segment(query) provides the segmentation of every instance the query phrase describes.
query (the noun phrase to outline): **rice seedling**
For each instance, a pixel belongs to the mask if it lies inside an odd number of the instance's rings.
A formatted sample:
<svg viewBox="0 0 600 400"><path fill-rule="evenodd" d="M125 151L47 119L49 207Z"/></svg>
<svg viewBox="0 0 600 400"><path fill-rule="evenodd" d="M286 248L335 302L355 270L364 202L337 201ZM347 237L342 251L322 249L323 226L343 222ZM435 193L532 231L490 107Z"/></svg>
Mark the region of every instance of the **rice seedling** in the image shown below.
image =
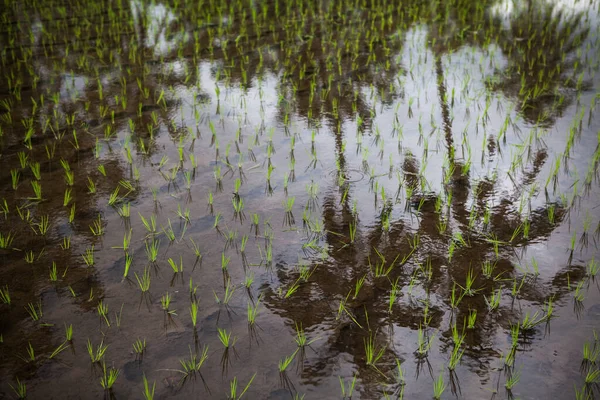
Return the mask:
<svg viewBox="0 0 600 400"><path fill-rule="evenodd" d="M450 371L454 371L456 367L459 363L465 351L465 348L461 348L460 344L456 344L453 349L450 355L450 358L448 364L448 368Z"/></svg>
<svg viewBox="0 0 600 400"><path fill-rule="evenodd" d="M39 162L30 162L29 165L31 171L37 181L40 181L41 179L40 164Z"/></svg>
<svg viewBox="0 0 600 400"><path fill-rule="evenodd" d="M300 349L296 349L291 355L287 356L282 359L280 359L278 364L279 372L281 373L285 373L285 372L294 359L299 350Z"/></svg>
<svg viewBox="0 0 600 400"><path fill-rule="evenodd" d="M301 324L295 323L295 327L296 333L295 341L298 347L303 348L307 346L309 346L317 340L320 338L311 339L313 340L308 340L308 339Z"/></svg>
<svg viewBox="0 0 600 400"><path fill-rule="evenodd" d="M213 291L214 296L217 303L218 304L223 304L227 306L232 298L236 288L231 284L230 279L227 279L227 281L225 285L225 292L222 300L219 298L217 294Z"/></svg>
<svg viewBox="0 0 600 400"><path fill-rule="evenodd" d="M477 315L477 310L473 309L469 310L467 329L474 329Z"/></svg>
<svg viewBox="0 0 600 400"><path fill-rule="evenodd" d="M525 331L531 330L535 328L535 326L536 326L545 321L546 319L545 315L543 315L538 311L537 311L532 315L531 316L529 312L526 312L524 317L520 324L522 330Z"/></svg>
<svg viewBox="0 0 600 400"><path fill-rule="evenodd" d="M179 359L181 367L182 365L182 369L180 372L184 374L184 378L196 373L199 373L201 368L204 364L208 358L208 346L204 346L200 355L200 356L192 352L191 347L189 348L190 356L189 360L183 359Z"/></svg>
<svg viewBox="0 0 600 400"><path fill-rule="evenodd" d="M14 239L14 235L11 230L6 234L2 234L4 233L0 232L0 248L3 249L9 249L11 246Z"/></svg>
<svg viewBox="0 0 600 400"><path fill-rule="evenodd" d="M354 288L353 299L356 299L358 296L362 287L363 287L365 281L367 277L367 274L364 275L356 280Z"/></svg>
<svg viewBox="0 0 600 400"><path fill-rule="evenodd" d="M10 305L11 303L11 299L8 287L8 285L5 285L4 288L0 288L0 300L5 304Z"/></svg>
<svg viewBox="0 0 600 400"><path fill-rule="evenodd" d="M193 251L196 258L196 260L200 260L202 257L202 255L199 247L194 241L191 237L190 239L190 243L191 241Z"/></svg>
<svg viewBox="0 0 600 400"><path fill-rule="evenodd" d="M463 292L459 295L457 290L457 286L460 287L456 282L454 282L451 290L450 303L452 309L456 309L465 295L465 291L463 289Z"/></svg>
<svg viewBox="0 0 600 400"><path fill-rule="evenodd" d="M404 372L402 368L400 360L397 358L395 359L396 367L396 372L394 375L394 379L397 384L403 387L406 383ZM403 388L402 390L401 394L402 392L403 394ZM402 398L402 397L403 396L399 397Z"/></svg>
<svg viewBox="0 0 600 400"><path fill-rule="evenodd" d="M94 181L88 176L88 181L87 185L88 193L91 194L95 194L96 192L96 186Z"/></svg>
<svg viewBox="0 0 600 400"><path fill-rule="evenodd" d="M259 297L258 301L257 302L253 304L250 300L247 304L247 317L248 323L251 327L252 326L256 324L256 318L258 315L261 298Z"/></svg>
<svg viewBox="0 0 600 400"><path fill-rule="evenodd" d="M347 389L344 381L342 377L338 377L339 379L342 395L342 399L351 399L353 394L356 383L357 378L355 374L352 379L348 384L348 388Z"/></svg>
<svg viewBox="0 0 600 400"><path fill-rule="evenodd" d="M589 369L585 376L584 380L586 385L596 385L600 384L600 370L599 368Z"/></svg>
<svg viewBox="0 0 600 400"><path fill-rule="evenodd" d="M137 282L139 287L143 294L148 292L149 291L151 282L150 271L148 267L146 267L141 277L135 272L134 273Z"/></svg>
<svg viewBox="0 0 600 400"><path fill-rule="evenodd" d="M94 245L90 246L92 247L87 248L83 254L81 255L85 263L88 267L92 267L95 263L94 258Z"/></svg>
<svg viewBox="0 0 600 400"><path fill-rule="evenodd" d="M370 334L369 337L363 340L365 353L365 359L367 365L377 369L376 364L381 358L385 351L385 347L379 347L376 345L374 337Z"/></svg>
<svg viewBox="0 0 600 400"><path fill-rule="evenodd" d="M592 393L589 392L588 388L584 384L584 388L583 386L579 391L576 386L575 389L575 399L578 400L593 400Z"/></svg>
<svg viewBox="0 0 600 400"><path fill-rule="evenodd" d="M221 269L222 271L226 271L230 261L231 260L230 257L225 256L225 253L222 253L221 256Z"/></svg>
<svg viewBox="0 0 600 400"><path fill-rule="evenodd" d="M284 204L285 209L285 213L283 225L286 226L290 226L295 225L295 221L292 210L295 201L295 197L290 197L288 198L287 198Z"/></svg>
<svg viewBox="0 0 600 400"><path fill-rule="evenodd" d="M141 358L143 355L146 349L146 341L145 337L144 339L137 338L133 345L132 345L137 358Z"/></svg>
<svg viewBox="0 0 600 400"><path fill-rule="evenodd" d="M118 328L120 328L122 319L122 315L124 304L125 303L122 303L120 308L119 313L114 312L116 324Z"/></svg>
<svg viewBox="0 0 600 400"><path fill-rule="evenodd" d="M43 317L42 304L40 299L36 304L32 303L28 303L26 307L25 308L28 314L29 314L33 321L38 321Z"/></svg>
<svg viewBox="0 0 600 400"><path fill-rule="evenodd" d="M51 354L49 357L49 359L51 359L55 357L63 351L69 347L69 341L67 340L59 345Z"/></svg>
<svg viewBox="0 0 600 400"><path fill-rule="evenodd" d="M165 295L161 296L160 303L161 301L161 307L163 311L170 315L176 315L176 310L171 310L170 307L172 297L170 293L166 291Z"/></svg>
<svg viewBox="0 0 600 400"><path fill-rule="evenodd" d="M123 279L127 278L132 264L133 260L132 256L128 253L126 253L125 256L124 270L123 275Z"/></svg>
<svg viewBox="0 0 600 400"><path fill-rule="evenodd" d="M72 324L70 324L67 326L65 322L65 340L69 342L71 342L73 338L73 328Z"/></svg>
<svg viewBox="0 0 600 400"><path fill-rule="evenodd" d="M509 391L511 391L518 382L519 382L521 373L519 372L521 371L513 371L510 375L506 380L505 384L505 388Z"/></svg>
<svg viewBox="0 0 600 400"><path fill-rule="evenodd" d="M107 391L111 390L118 377L120 373L120 370L112 367L107 371L106 364L103 362L102 364L103 374L100 381L102 388Z"/></svg>
<svg viewBox="0 0 600 400"><path fill-rule="evenodd" d="M194 286L193 283L192 277L190 277L189 285L189 289L190 299L195 299L196 297L197 290L198 286Z"/></svg>
<svg viewBox="0 0 600 400"><path fill-rule="evenodd" d="M104 345L103 341L102 340L94 350L94 348L91 342L88 338L87 342L87 346L86 347L92 363L99 363L104 357L106 351L108 347L108 345Z"/></svg>
<svg viewBox="0 0 600 400"><path fill-rule="evenodd" d="M16 169L11 169L10 174L11 172L11 183L13 190L17 190L20 178L20 172Z"/></svg>
<svg viewBox="0 0 600 400"><path fill-rule="evenodd" d="M178 273L183 273L183 268L182 257L180 254L180 260L179 264L176 264L174 260L171 258L168 259L168 262L172 269L175 274Z"/></svg>
<svg viewBox="0 0 600 400"><path fill-rule="evenodd" d="M225 238L225 250L226 250L232 246L234 247L237 236L237 230L227 230L227 231L224 236Z"/></svg>
<svg viewBox="0 0 600 400"><path fill-rule="evenodd" d="M433 343L433 337L429 337L425 330L424 330L420 324L417 339L417 348L416 352L417 356L422 358L426 357Z"/></svg>
<svg viewBox="0 0 600 400"><path fill-rule="evenodd" d="M392 284L389 297L388 306L388 312L390 313L392 312L392 308L395 303L398 296L401 292L401 288L399 282L399 276Z"/></svg>
<svg viewBox="0 0 600 400"><path fill-rule="evenodd" d="M577 285L573 294L574 301L579 304L580 304L584 301L585 297L584 289L583 287L585 283L582 279Z"/></svg>
<svg viewBox="0 0 600 400"><path fill-rule="evenodd" d="M6 220L9 214L9 207L6 199L4 198L2 202L1 204L0 202L0 211L3 215L4 213L5 220Z"/></svg>
<svg viewBox="0 0 600 400"><path fill-rule="evenodd" d="M193 327L196 328L198 316L198 304L197 302L193 302L190 304L190 308L189 310L192 323Z"/></svg>
<svg viewBox="0 0 600 400"><path fill-rule="evenodd" d="M35 233L43 236L47 236L46 235L50 227L49 219L48 215L45 215L40 217L40 222L36 224L37 228L37 230L33 229Z"/></svg>
<svg viewBox="0 0 600 400"><path fill-rule="evenodd" d="M148 235L153 236L157 234L156 219L155 214L151 215L149 220L147 220L141 213L137 213L140 217L142 223L148 233Z"/></svg>
<svg viewBox="0 0 600 400"><path fill-rule="evenodd" d="M232 203L234 211L234 219L238 219L238 217L241 223L242 223L245 218L244 209L244 203L243 198L234 196L232 199Z"/></svg>
<svg viewBox="0 0 600 400"><path fill-rule="evenodd" d="M442 372L438 377L434 382L433 389L434 393L433 398L437 400L441 399L441 397L447 386L444 380Z"/></svg>
<svg viewBox="0 0 600 400"><path fill-rule="evenodd" d="M170 219L168 219L168 225L166 228L161 226L161 228L166 237L168 238L170 242L174 242L176 238L176 236L172 227Z"/></svg>
<svg viewBox="0 0 600 400"><path fill-rule="evenodd" d="M71 207L69 210L69 217L68 219L70 224L74 224L73 223L75 219L76 205L74 202L71 206Z"/></svg>
<svg viewBox="0 0 600 400"><path fill-rule="evenodd" d="M28 342L28 344L26 348L26 356L19 356L21 359L27 363L36 361L35 351L32 345L31 346L31 342Z"/></svg>
<svg viewBox="0 0 600 400"><path fill-rule="evenodd" d="M144 400L153 400L154 398L156 386L156 382L153 382L151 390L148 381L145 374L143 374L143 378L144 390L142 393L144 398Z"/></svg>
<svg viewBox="0 0 600 400"><path fill-rule="evenodd" d="M466 279L464 287L459 284L457 284L462 290L463 288L463 295L470 297L474 296L477 292L481 291L483 289L474 289L473 286L475 282L476 276L472 268L469 268L465 278Z"/></svg>
<svg viewBox="0 0 600 400"><path fill-rule="evenodd" d="M71 236L65 236L64 235L63 240L60 246L62 250L69 250L71 246Z"/></svg>
<svg viewBox="0 0 600 400"><path fill-rule="evenodd" d="M349 231L350 243L355 243L356 237L357 224L351 221L349 224Z"/></svg>
<svg viewBox="0 0 600 400"><path fill-rule="evenodd" d="M237 338L231 338L232 333L231 332L227 332L225 329L217 328L218 332L218 337L220 341L226 349L227 349L234 346L237 340Z"/></svg>
<svg viewBox="0 0 600 400"><path fill-rule="evenodd" d="M99 316L104 319L104 320L108 327L110 327L110 322L108 318L108 311L109 313L108 306L102 301L104 300L100 300L97 306L97 311Z"/></svg>
<svg viewBox="0 0 600 400"><path fill-rule="evenodd" d="M237 400L241 399L243 395L247 392L249 388L256 376L255 372L248 382L239 395L238 394L238 384L237 377L234 377L232 381L230 383L230 390L229 392L228 399L233 400Z"/></svg>
<svg viewBox="0 0 600 400"><path fill-rule="evenodd" d="M493 275L497 262L492 263L490 260L486 260L482 265L482 275L487 279L492 279L494 275Z"/></svg>
<svg viewBox="0 0 600 400"><path fill-rule="evenodd" d="M127 220L128 219L130 218L130 203L128 202L126 202L121 205L121 206L117 208L117 212L119 215L121 217Z"/></svg>
<svg viewBox="0 0 600 400"><path fill-rule="evenodd" d="M594 257L592 257L592 258L586 266L586 270L587 276L593 279L594 279L600 270L600 263L596 262Z"/></svg>
<svg viewBox="0 0 600 400"><path fill-rule="evenodd" d="M33 264L36 258L34 252L30 250L25 253L25 262L30 263L28 264Z"/></svg>
<svg viewBox="0 0 600 400"><path fill-rule="evenodd" d="M181 209L181 207L178 203L178 208L176 212L178 216L182 219L187 222L191 222L190 215L190 211L187 207L183 212Z"/></svg>
<svg viewBox="0 0 600 400"><path fill-rule="evenodd" d="M90 230L94 236L102 236L104 233L104 225L101 219L101 215L99 213L97 217L92 223L93 224L89 226Z"/></svg>
<svg viewBox="0 0 600 400"><path fill-rule="evenodd" d="M585 341L583 347L583 357L580 369L582 371L588 371L591 367L596 365L600 357L600 347L597 341L595 341L592 343Z"/></svg>
<svg viewBox="0 0 600 400"><path fill-rule="evenodd" d="M157 260L159 250L160 246L160 240L152 239L150 243L147 240L145 243L145 249L148 260L151 263L155 263Z"/></svg>
<svg viewBox="0 0 600 400"><path fill-rule="evenodd" d="M496 310L499 306L501 301L501 296L502 292L501 289L497 289L490 297L484 296L484 299L490 311Z"/></svg>
<svg viewBox="0 0 600 400"><path fill-rule="evenodd" d="M26 399L27 395L26 384L22 382L17 378L16 379L16 384L14 387L11 383L9 385L19 400L20 399Z"/></svg>

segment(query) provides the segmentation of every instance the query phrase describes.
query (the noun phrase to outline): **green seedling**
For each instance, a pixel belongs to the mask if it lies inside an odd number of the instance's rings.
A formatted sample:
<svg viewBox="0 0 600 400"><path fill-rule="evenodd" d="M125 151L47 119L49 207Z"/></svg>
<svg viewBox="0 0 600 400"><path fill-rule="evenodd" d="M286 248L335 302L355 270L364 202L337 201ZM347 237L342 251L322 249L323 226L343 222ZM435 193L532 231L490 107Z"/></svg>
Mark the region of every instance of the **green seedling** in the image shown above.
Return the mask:
<svg viewBox="0 0 600 400"><path fill-rule="evenodd" d="M280 374L281 373L285 373L286 370L294 359L299 350L300 349L296 349L290 356L287 356L280 360L278 366Z"/></svg>
<svg viewBox="0 0 600 400"><path fill-rule="evenodd" d="M17 378L16 379L16 384L14 387L11 383L9 385L19 400L20 399L26 399L27 395L26 385Z"/></svg>
<svg viewBox="0 0 600 400"><path fill-rule="evenodd" d="M347 389L345 383L342 377L338 377L339 379L342 395L342 399L351 399L353 394L357 378L356 374L351 381L349 383Z"/></svg>
<svg viewBox="0 0 600 400"><path fill-rule="evenodd" d="M87 345L87 350L90 357L92 363L99 363L103 358L108 347L108 345L104 345L103 341L101 341L99 345L94 349L90 340L88 338Z"/></svg>
<svg viewBox="0 0 600 400"><path fill-rule="evenodd" d="M144 399L145 400L153 400L155 394L156 382L153 382L151 390L148 381L145 374L143 374L144 391L142 392Z"/></svg>
<svg viewBox="0 0 600 400"><path fill-rule="evenodd" d="M103 370L103 374L100 381L101 385L106 391L111 391L112 387L116 381L120 373L120 370L113 367L107 370L105 362L102 363Z"/></svg>
<svg viewBox="0 0 600 400"><path fill-rule="evenodd" d="M104 300L100 300L97 306L97 310L98 314L105 322L108 327L110 327L110 322L108 318L108 311L109 313L108 306L102 301Z"/></svg>
<svg viewBox="0 0 600 400"><path fill-rule="evenodd" d="M136 273L134 272L138 285L142 293L146 293L149 291L151 282L150 271L148 267L146 267L141 277Z"/></svg>
<svg viewBox="0 0 600 400"><path fill-rule="evenodd" d="M185 377L192 375L196 373L199 373L201 368L208 358L208 346L204 346L201 354L198 358L198 354L192 353L191 347L189 348L190 356L189 360L183 359L178 360L183 369L179 372L183 373Z"/></svg>
<svg viewBox="0 0 600 400"><path fill-rule="evenodd" d="M176 264L171 257L170 259L169 257L168 262L172 269L174 273L183 273L183 269L182 256L180 256L180 260L179 264Z"/></svg>
<svg viewBox="0 0 600 400"><path fill-rule="evenodd" d="M221 342L226 349L227 349L234 346L237 340L234 336L233 340L231 337L232 333L228 332L224 329L218 328L218 337Z"/></svg>
<svg viewBox="0 0 600 400"><path fill-rule="evenodd" d="M145 351L146 349L146 338L142 339L138 338L133 344L133 348L136 355L136 357L141 357Z"/></svg>
<svg viewBox="0 0 600 400"><path fill-rule="evenodd" d="M440 374L436 380L435 379L433 389L434 393L433 398L436 400L440 400L442 395L446 388L446 384L444 381L443 374Z"/></svg>
<svg viewBox="0 0 600 400"><path fill-rule="evenodd" d="M237 394L237 390L238 384L237 377L234 377L232 381L230 383L230 390L229 394L228 399L233 400L237 400L241 399L243 395L247 392L249 388L256 376L256 372L253 375L239 395Z"/></svg>
<svg viewBox="0 0 600 400"><path fill-rule="evenodd" d="M51 359L55 357L60 353L69 347L69 341L67 340L59 345L51 354L49 357L49 359Z"/></svg>
<svg viewBox="0 0 600 400"><path fill-rule="evenodd" d="M5 304L10 305L11 303L11 299L8 287L8 285L5 285L4 288L0 288L0 300Z"/></svg>
<svg viewBox="0 0 600 400"><path fill-rule="evenodd" d="M42 304L40 299L36 304L32 303L28 303L26 307L25 308L28 313L32 319L34 321L38 321L42 318L43 314L42 309Z"/></svg>
<svg viewBox="0 0 600 400"><path fill-rule="evenodd" d="M189 310L192 323L193 327L196 328L198 315L198 303L196 302L192 302Z"/></svg>
<svg viewBox="0 0 600 400"><path fill-rule="evenodd" d="M510 375L506 380L505 384L505 388L509 391L511 391L515 385L519 382L520 378L520 371L515 371L510 374Z"/></svg>
<svg viewBox="0 0 600 400"><path fill-rule="evenodd" d="M159 249L160 247L160 240L152 239L150 243L147 240L145 243L145 247L148 260L150 263L154 263L157 261Z"/></svg>

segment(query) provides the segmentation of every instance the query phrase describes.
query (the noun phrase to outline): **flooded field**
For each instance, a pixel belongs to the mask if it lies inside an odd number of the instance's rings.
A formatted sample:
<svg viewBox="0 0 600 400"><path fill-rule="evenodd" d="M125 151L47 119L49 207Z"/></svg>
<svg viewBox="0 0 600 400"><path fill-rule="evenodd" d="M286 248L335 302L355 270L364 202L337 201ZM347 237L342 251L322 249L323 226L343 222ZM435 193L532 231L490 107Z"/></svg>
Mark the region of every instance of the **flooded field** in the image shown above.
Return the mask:
<svg viewBox="0 0 600 400"><path fill-rule="evenodd" d="M4 0L0 19L0 398L231 399L589 399L600 398L600 85L599 1L590 0L284 1Z"/></svg>

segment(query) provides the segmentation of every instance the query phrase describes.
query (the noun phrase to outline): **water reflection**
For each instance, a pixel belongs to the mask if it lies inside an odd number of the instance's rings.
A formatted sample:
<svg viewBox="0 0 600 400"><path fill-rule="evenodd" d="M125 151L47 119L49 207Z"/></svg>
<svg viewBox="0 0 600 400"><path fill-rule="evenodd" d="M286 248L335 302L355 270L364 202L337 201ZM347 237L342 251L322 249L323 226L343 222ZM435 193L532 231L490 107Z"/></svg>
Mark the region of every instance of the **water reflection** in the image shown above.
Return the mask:
<svg viewBox="0 0 600 400"><path fill-rule="evenodd" d="M549 126L572 103L577 92L582 89L589 88L590 83L585 76L584 67L576 55L590 32L584 12L569 12L555 2L543 0L528 0L513 7L508 17L504 19L501 13L495 16L495 22L503 27L497 39L498 44L507 58L506 67L498 71L489 83L491 90L499 90L509 98L515 99L518 109L529 123L543 123Z"/></svg>
<svg viewBox="0 0 600 400"><path fill-rule="evenodd" d="M581 27L582 15L563 16L550 2L532 1L513 11L507 22L492 11L497 2L438 2L411 8L401 2L370 8L332 2L310 9L302 1L295 7L277 2L258 2L247 9L244 3L212 2L202 9L179 7L175 4L133 1L118 11L129 22L123 35L106 35L106 44L90 53L77 40L71 49L56 45L56 54L72 73L55 76L52 57L35 57L30 61L34 72L19 81L24 94L60 93L59 102L47 102L32 113L43 129L32 140L31 159L43 159L52 131L64 132L66 138L74 128L87 135L77 150L66 139L61 142L60 156L79 169L75 184L76 224L68 225L62 203L62 171L49 161L43 165L48 201L37 206L36 215L50 214L57 233L48 238L56 245L67 233L82 239L65 254L51 249L45 256L62 264L81 264L80 254L86 246L103 244L88 229L119 182L127 178L139 188L126 199L160 215L158 204L139 195L158 172L168 182L159 188L176 199L172 189L185 172L183 157L169 172L162 170L162 155L176 157L166 146L172 141L178 149L199 147L204 169L192 169L203 190L213 186L213 166L231 167L230 159L214 154L218 144L208 125L221 123L222 145L240 148L235 130L254 131L256 143L271 122L282 138L275 145L288 145L290 137L309 140L301 132L325 131L333 137L332 154L326 154L325 166L313 167L322 192L310 211L324 226L317 232L309 226L289 247L317 238L305 260L315 272L289 300L280 291L303 279L299 271L276 265L274 280L263 284L265 305L293 329L293 321L301 322L308 333L322 336L316 355L308 350L300 364L302 385L320 386L340 362L351 367L361 381L361 395L366 398L382 397L382 386L390 392L401 390L393 376L397 357L412 374L437 375L428 368L444 366L454 345L452 329L475 311L481 320L468 333L463 369L488 378L505 349L499 340L523 314L518 305L543 304L552 295L555 302L564 302L569 291L565 282L576 284L584 275L582 267L568 265L548 276L523 280L515 264L528 263L526 248L546 241L568 217L567 204L553 200L531 205L523 194L538 194L545 167L554 150L531 144L521 153L528 167L513 177L505 175L501 138L490 134L481 147L489 151L478 167L464 149L469 142L479 142L478 124L456 118L470 100L453 95L468 52L501 50L505 63L488 81L475 107L502 93L528 123L543 122L548 129L567 109L575 91L586 87L576 55L590 30ZM17 167L23 132L20 127L3 136L2 154L11 165L0 173L3 197L19 199L10 190L10 169ZM79 293L104 296L102 275L81 268L68 283ZM26 302L50 291L44 266L32 285L25 271L18 274ZM452 305L451 292L464 285L470 270L479 271L486 261L496 266L491 278L478 272L473 284L475 293ZM24 227L15 240L36 252L46 247L13 213L8 223ZM1 330L11 342L24 312L3 316ZM203 206L196 206L190 232L203 231L208 214ZM376 369L367 362L365 343L371 340L382 353ZM498 311L490 314L484 296L489 298L499 289L504 297ZM419 330L436 341L427 354L418 351ZM16 121L31 117L28 100L10 114ZM7 264L23 267L21 252L2 254ZM234 108L245 102L256 103L245 109L260 115L240 116ZM87 195L88 175L98 182L97 197ZM32 18L49 32L53 24L40 13ZM431 159L443 160L444 172L426 169ZM77 307L92 312L97 302L81 300ZM278 24L279 6L294 29ZM221 253L208 254L206 263L219 265ZM78 32L82 27L64 28L76 38L93 32ZM329 7L338 9L327 22L319 18ZM125 162L129 145L140 162ZM249 174L249 182L263 191L263 182ZM100 179L96 169L102 161L108 179ZM348 178L362 166L362 182ZM271 165L270 153L264 163L256 162L252 169ZM283 168L278 168L273 179L284 180ZM436 141L430 150L421 152L427 140ZM516 285L520 288L517 302L510 296ZM299 178L314 179L309 167ZM389 173L382 162L384 153L390 160ZM389 306L392 290L399 299ZM356 154L345 146L356 143ZM381 120L394 110L394 119ZM374 270L392 268L387 275ZM318 147L313 141L306 154ZM276 196L284 196L275 184ZM2 277L14 274L7 268ZM195 207L188 189L190 207Z"/></svg>

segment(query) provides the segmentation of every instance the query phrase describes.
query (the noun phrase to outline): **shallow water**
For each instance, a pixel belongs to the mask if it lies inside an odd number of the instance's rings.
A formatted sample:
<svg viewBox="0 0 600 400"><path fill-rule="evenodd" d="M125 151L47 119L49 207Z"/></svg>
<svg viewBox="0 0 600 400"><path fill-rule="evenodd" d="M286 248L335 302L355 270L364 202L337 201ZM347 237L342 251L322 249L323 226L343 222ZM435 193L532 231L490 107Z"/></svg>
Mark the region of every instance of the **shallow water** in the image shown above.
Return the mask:
<svg viewBox="0 0 600 400"><path fill-rule="evenodd" d="M442 398L484 399L501 397L571 399L576 388L598 398L598 385L585 385L585 375L598 367L582 365L584 341L600 347L593 330L600 326L600 286L590 270L599 260L600 218L598 93L598 2L530 1L516 4L500 2L319 2L299 0L294 2L117 2L81 3L10 1L2 12L1 133L0 205L8 207L0 218L0 233L13 239L0 250L0 286L8 289L11 304L0 304L0 394L12 398L17 381L26 384L28 398L143 398L143 377L156 384L156 397L228 398L232 379L238 378L238 396L253 377L244 399L343 398L356 377L352 398L430 398L440 374L446 386ZM103 362L121 372L110 391L101 387L102 363L90 363L87 342L108 345ZM184 374L180 361L205 350L208 357L198 373ZM520 329L513 347L510 330L532 316L540 319L532 329ZM230 332L235 344L226 349L218 338L219 328ZM301 326L311 344L298 348L296 328ZM139 338L147 342L144 353L137 356L132 345ZM44 314L36 322L27 310L39 304ZM155 242L158 260L150 263L146 248ZM148 231L141 219L156 218L156 232ZM494 293L502 293L497 310L487 306ZM254 325L248 322L249 305L259 309ZM192 302L199 304L195 328L189 312ZM453 369L448 368L454 348L462 356ZM166 292L173 296L167 313L160 304ZM282 374L278 363L293 354L293 361ZM149 291L139 288L145 270L150 278ZM504 388L509 377L521 377L511 391ZM65 326L73 324L73 339L65 342ZM375 361L368 362L367 344L373 343ZM109 307L105 318L98 314L98 304ZM473 326L466 328L468 316L477 313ZM184 270L174 273L168 259ZM555 309L547 319L549 299ZM120 215L129 203L130 217ZM486 278L485 264L495 267ZM32 189L41 184L41 199ZM133 260L124 278L126 259Z"/></svg>

